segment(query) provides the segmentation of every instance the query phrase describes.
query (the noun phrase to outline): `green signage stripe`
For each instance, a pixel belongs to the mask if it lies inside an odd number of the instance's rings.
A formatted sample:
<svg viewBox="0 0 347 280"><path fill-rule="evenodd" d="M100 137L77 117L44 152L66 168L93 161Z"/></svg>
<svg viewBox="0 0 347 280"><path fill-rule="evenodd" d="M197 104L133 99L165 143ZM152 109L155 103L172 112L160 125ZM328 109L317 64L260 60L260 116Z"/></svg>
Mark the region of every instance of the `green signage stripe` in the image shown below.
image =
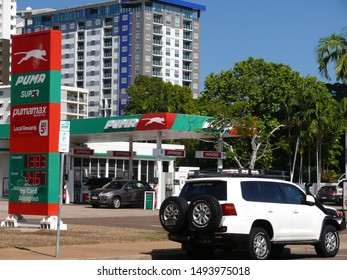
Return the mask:
<svg viewBox="0 0 347 280"><path fill-rule="evenodd" d="M59 199L58 199L60 187L60 153L30 153L26 154L10 154L10 191L9 202L38 203L57 203Z"/></svg>
<svg viewBox="0 0 347 280"><path fill-rule="evenodd" d="M124 116L105 118L98 118L82 119L70 120L70 131L74 134L79 135L77 134L101 133L114 132L135 131L136 127L132 126L136 120L136 119L140 119L142 115L132 115L128 116ZM124 122L121 121L124 120Z"/></svg>
<svg viewBox="0 0 347 280"><path fill-rule="evenodd" d="M56 103L61 103L61 72L57 71L45 71L43 72L37 72L22 74L13 74L11 79L11 104L14 105L30 104L47 103L51 102Z"/></svg>
<svg viewBox="0 0 347 280"><path fill-rule="evenodd" d="M205 123L211 117L199 116L181 114L177 114L175 121L172 126L170 130L188 131L192 131L194 132L202 129Z"/></svg>
<svg viewBox="0 0 347 280"><path fill-rule="evenodd" d="M0 139L9 139L10 137L10 125L8 124L1 124L0 127Z"/></svg>

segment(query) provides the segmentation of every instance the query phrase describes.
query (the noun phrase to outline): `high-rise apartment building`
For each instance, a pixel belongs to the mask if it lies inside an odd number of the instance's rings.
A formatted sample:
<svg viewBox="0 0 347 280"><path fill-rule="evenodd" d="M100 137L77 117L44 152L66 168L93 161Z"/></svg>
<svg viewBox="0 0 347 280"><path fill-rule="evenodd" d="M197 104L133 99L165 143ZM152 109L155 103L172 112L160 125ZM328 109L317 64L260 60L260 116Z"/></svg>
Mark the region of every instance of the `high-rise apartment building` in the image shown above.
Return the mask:
<svg viewBox="0 0 347 280"><path fill-rule="evenodd" d="M86 88L89 92L89 117L104 117L122 115L125 107L129 101L126 90L138 75L144 75L161 77L164 81L190 88L194 97L198 97L199 93L200 65L200 13L205 10L205 6L179 0L119 0L62 9L44 13L25 15L24 20L24 33L53 29L62 30L62 85L73 87Z"/></svg>
<svg viewBox="0 0 347 280"><path fill-rule="evenodd" d="M11 35L16 34L16 0L0 0L0 84L8 85L10 81L10 48L11 44L10 43Z"/></svg>

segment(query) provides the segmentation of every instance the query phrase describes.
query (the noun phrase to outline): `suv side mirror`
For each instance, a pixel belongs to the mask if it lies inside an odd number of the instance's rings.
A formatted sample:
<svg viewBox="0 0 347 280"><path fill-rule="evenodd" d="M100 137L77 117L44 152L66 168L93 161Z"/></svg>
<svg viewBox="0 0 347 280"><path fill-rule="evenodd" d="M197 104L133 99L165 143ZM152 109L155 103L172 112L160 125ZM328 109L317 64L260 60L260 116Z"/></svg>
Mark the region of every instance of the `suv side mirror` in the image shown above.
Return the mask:
<svg viewBox="0 0 347 280"><path fill-rule="evenodd" d="M311 195L306 195L306 203L311 206L314 205L315 205L315 200L313 196Z"/></svg>

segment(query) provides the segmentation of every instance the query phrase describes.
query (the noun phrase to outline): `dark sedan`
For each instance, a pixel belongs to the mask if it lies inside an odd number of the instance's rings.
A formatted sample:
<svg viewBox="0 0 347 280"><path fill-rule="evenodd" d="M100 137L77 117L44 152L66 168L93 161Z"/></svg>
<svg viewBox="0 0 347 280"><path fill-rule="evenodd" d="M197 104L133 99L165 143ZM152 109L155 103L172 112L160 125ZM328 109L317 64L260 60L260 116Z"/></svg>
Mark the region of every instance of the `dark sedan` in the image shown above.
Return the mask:
<svg viewBox="0 0 347 280"><path fill-rule="evenodd" d="M338 191L336 186L324 186L319 189L319 190L316 197L318 201L319 201L322 203L329 202L337 204L341 204L342 200L341 194L340 196L338 193Z"/></svg>
<svg viewBox="0 0 347 280"><path fill-rule="evenodd" d="M97 208L103 205L114 208L119 208L123 206L143 206L144 204L145 191L153 191L152 187L148 183L135 180L113 180L100 188L91 191L89 196L89 200L92 207Z"/></svg>

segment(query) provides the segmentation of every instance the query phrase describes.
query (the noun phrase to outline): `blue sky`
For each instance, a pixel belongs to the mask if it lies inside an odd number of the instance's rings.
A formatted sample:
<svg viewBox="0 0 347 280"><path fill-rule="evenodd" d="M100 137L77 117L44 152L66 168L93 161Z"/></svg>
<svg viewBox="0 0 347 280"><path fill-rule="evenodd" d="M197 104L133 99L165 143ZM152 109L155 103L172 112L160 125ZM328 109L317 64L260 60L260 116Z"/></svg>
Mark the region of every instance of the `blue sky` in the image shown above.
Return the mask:
<svg viewBox="0 0 347 280"><path fill-rule="evenodd" d="M324 80L318 73L314 50L320 38L335 33L340 33L343 27L347 27L347 0L341 0L262 0L190 0L190 2L206 5L206 11L202 13L201 34L201 85L203 85L206 76L212 73L216 74L223 70L232 69L236 63L249 58L247 57L263 58L268 62L288 64L294 71L299 71L302 76L315 76L320 80ZM93 3L104 2L100 0L63 0L57 1L35 0L17 0L17 9L22 10L29 6L34 9L41 8L53 8L57 9ZM332 83L336 80L331 67L330 72Z"/></svg>

